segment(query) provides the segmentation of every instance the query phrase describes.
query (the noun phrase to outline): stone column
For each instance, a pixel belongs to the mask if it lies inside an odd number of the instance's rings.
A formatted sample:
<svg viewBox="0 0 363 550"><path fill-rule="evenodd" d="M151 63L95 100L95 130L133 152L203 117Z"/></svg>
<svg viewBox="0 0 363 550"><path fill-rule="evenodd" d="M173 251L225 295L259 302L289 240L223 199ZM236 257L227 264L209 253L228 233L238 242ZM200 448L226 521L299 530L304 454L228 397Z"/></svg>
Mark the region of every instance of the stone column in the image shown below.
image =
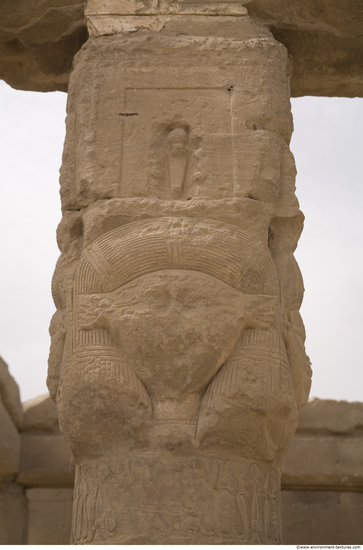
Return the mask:
<svg viewBox="0 0 363 550"><path fill-rule="evenodd" d="M76 56L69 86L67 132L61 175L63 219L57 231L61 255L55 271L53 289L57 311L52 320L48 386L58 408L61 427L71 449L76 473L72 542L78 544L256 544L281 543L280 502L280 476L284 455L297 423L297 408L307 401L310 383L310 364L304 350L304 328L299 313L303 292L301 275L293 255L304 222L294 193L295 164L288 146L292 131L288 72L290 64L286 49L262 26L250 18L242 2L147 0L89 0L86 10L90 39Z"/></svg>

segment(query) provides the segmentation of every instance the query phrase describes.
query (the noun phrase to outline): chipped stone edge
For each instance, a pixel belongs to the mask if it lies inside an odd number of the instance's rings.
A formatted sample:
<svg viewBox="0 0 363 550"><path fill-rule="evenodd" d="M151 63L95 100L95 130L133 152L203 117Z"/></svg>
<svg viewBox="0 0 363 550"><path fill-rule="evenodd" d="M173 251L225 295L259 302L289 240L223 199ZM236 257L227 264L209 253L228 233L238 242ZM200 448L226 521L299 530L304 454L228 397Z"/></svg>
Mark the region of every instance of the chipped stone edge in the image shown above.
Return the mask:
<svg viewBox="0 0 363 550"><path fill-rule="evenodd" d="M139 16L115 14L100 14L90 13L86 14L86 22L88 31L90 36L97 37L104 35L110 35L120 33L129 33L136 32L142 29L154 32L159 32L163 30L167 24L171 22L174 17L185 17L198 15L209 16L231 16L240 18L247 16L247 11L238 14L232 13L218 13L214 14L196 13L191 14L185 13L174 15L158 15L160 14Z"/></svg>

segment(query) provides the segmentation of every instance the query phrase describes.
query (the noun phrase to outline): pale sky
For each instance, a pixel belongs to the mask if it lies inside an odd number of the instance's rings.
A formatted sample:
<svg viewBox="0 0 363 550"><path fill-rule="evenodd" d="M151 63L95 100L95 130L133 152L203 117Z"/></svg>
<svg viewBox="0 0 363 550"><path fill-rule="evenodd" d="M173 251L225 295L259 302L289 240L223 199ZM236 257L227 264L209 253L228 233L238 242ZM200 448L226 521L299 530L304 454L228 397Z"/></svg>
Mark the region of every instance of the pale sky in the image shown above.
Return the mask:
<svg viewBox="0 0 363 550"><path fill-rule="evenodd" d="M363 99L313 98L292 99L295 131L291 145L298 169L297 192L301 208L306 217L305 226L296 254L304 279L306 291L302 311L307 333L306 347L314 372L311 397L363 402L363 366L361 356L363 325L362 253L363 231L363 187L362 183L363 129ZM48 325L54 310L50 289L51 278L58 255L55 234L60 218L59 186L58 181L65 130L66 93L39 93L14 91L0 80L0 168L2 177L0 215L0 250L2 261L0 296L0 353L19 385L23 401L47 391L45 383L49 345Z"/></svg>

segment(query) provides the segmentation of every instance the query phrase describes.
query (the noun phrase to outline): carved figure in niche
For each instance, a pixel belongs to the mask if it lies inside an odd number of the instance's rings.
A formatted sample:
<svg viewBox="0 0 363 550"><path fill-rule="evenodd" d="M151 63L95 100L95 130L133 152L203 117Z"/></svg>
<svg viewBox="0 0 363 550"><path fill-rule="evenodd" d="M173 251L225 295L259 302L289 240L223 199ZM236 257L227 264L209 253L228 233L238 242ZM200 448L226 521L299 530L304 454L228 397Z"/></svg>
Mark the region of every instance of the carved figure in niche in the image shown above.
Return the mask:
<svg viewBox="0 0 363 550"><path fill-rule="evenodd" d="M84 456L94 456L115 444L139 444L158 445L174 443L205 446L217 440L226 445L241 444L241 451L247 436L249 449L262 412L274 415L281 425L270 434L266 428L260 430L270 439L253 444L258 459L270 459L280 442L287 423L296 421L296 406L287 368L278 360L280 329L276 271L267 248L237 227L211 220L194 220L186 218L159 218L130 224L109 232L95 241L83 252L75 282L72 328L67 334L58 403L61 424L77 460ZM95 423L98 427L97 438L93 435Z"/></svg>
<svg viewBox="0 0 363 550"><path fill-rule="evenodd" d="M192 156L195 162L193 152L199 145L200 139L195 136L191 137L191 131L189 125L175 122L173 125L160 124L155 132L150 146L149 165L148 188L161 199L181 200L189 198L190 190L190 173L192 162Z"/></svg>
<svg viewBox="0 0 363 550"><path fill-rule="evenodd" d="M181 199L188 165L189 154L188 145L189 133L183 128L175 128L170 131L167 138L169 165L169 178L170 194L172 199Z"/></svg>

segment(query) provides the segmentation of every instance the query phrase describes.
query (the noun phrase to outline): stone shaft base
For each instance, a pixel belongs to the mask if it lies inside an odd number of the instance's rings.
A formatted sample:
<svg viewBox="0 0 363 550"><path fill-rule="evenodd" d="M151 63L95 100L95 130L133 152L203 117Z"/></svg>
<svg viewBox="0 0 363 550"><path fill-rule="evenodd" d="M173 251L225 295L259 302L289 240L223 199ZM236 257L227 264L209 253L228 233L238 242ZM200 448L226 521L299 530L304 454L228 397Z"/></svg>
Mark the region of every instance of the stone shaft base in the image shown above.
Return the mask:
<svg viewBox="0 0 363 550"><path fill-rule="evenodd" d="M275 465L223 453L204 453L196 452L181 456L172 451L159 450L127 454L116 454L77 465L74 500L72 544L281 544L280 499L280 471Z"/></svg>

